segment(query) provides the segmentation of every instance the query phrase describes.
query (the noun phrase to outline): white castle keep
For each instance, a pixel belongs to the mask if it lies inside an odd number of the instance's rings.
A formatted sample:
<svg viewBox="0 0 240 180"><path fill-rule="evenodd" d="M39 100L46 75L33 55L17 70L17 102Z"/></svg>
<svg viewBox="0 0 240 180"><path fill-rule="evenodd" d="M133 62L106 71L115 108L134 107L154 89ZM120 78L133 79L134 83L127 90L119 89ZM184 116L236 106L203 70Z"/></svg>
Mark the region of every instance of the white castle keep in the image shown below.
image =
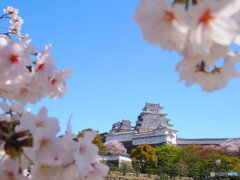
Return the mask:
<svg viewBox="0 0 240 180"><path fill-rule="evenodd" d="M114 123L111 130L104 136L106 137L105 141L116 140L126 143L130 143L134 146L144 144L149 144L156 145L166 143L168 144L181 145L199 144L204 145L218 145L224 142L228 138L216 138L194 139L189 139L177 138L177 130L173 129L173 125L169 124L170 120L166 118L166 114L161 112L163 108L158 104L154 104L146 103L144 108L142 110L141 114L139 115L135 126L131 126L131 121L127 120L123 120L120 122Z"/></svg>

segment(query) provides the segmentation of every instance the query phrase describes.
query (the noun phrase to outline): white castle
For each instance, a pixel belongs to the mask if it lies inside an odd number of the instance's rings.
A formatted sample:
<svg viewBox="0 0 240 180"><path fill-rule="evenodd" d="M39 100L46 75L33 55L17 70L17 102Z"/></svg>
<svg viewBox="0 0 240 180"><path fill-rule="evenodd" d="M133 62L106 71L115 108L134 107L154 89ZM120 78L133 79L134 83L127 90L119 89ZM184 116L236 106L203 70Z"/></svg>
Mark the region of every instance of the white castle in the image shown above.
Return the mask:
<svg viewBox="0 0 240 180"><path fill-rule="evenodd" d="M165 118L167 114L161 113L163 108L158 104L154 104L146 103L144 108L141 110L143 110L139 116L134 127L131 125L131 121L127 120L123 120L120 122L114 123L111 130L104 136L106 137L105 141L116 140L120 141L124 143L129 143L134 146L144 144L148 144L157 145L167 143L167 144L182 145L198 144L205 145L218 145L224 142L228 138L215 138L193 139L185 139L177 137L177 130L173 129L173 125L169 124L170 119Z"/></svg>

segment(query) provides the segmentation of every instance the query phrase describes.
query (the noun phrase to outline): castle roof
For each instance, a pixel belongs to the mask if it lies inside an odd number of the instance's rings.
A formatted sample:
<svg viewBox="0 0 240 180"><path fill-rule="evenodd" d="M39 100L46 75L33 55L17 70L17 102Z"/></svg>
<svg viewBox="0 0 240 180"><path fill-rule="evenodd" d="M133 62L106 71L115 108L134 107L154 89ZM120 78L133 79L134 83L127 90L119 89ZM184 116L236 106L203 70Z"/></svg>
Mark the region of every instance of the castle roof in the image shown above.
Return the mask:
<svg viewBox="0 0 240 180"><path fill-rule="evenodd" d="M164 108L159 105L161 104L157 104L145 103L145 107L141 110L147 111L146 110L150 108L158 109L162 109Z"/></svg>
<svg viewBox="0 0 240 180"><path fill-rule="evenodd" d="M193 139L189 138L185 139L187 138L177 138L177 140L191 141L204 141L217 140L226 140L230 138L191 138Z"/></svg>
<svg viewBox="0 0 240 180"><path fill-rule="evenodd" d="M122 120L121 123L124 124L131 124L131 121L129 120Z"/></svg>

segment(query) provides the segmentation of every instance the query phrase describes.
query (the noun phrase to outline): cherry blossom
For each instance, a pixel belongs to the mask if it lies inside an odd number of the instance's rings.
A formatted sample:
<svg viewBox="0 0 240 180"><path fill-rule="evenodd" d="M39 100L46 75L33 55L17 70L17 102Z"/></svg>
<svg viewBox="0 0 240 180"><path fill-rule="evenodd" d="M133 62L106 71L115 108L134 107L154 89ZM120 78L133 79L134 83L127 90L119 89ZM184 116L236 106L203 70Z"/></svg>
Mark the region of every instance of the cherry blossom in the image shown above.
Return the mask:
<svg viewBox="0 0 240 180"><path fill-rule="evenodd" d="M69 180L83 179L87 180L102 179L108 173L108 167L98 161L98 148L92 143L95 133L89 131L79 138L71 132L71 127L69 123L65 134L60 134L58 119L48 116L47 108L41 108L37 114L25 110L26 103L35 103L47 96L51 98L61 98L68 91L66 82L71 73L70 69L59 70L54 64L54 58L50 53L51 45L47 45L42 51L38 52L36 47L31 44L31 39L29 35L21 35L21 27L24 21L18 14L18 10L8 6L1 18L9 18L9 27L5 28L7 32L3 32L0 38L0 95L3 100L0 104L1 111L0 118L2 129L0 149L0 177L4 179L26 179L26 169L30 170L30 175L33 179L40 180L44 179ZM230 79L240 76L235 64L240 61L240 53L232 50L231 43L240 43L240 23L239 19L240 13L240 0L214 0L210 1L204 0L200 1L196 4L180 4L166 0L140 0L140 4L133 18L141 29L144 39L155 45L159 46L163 49L177 51L183 58L177 65L176 69L179 73L179 80L184 82L188 86L198 83L204 91L212 91L224 88ZM126 153L124 146L117 141L110 141L105 143L108 153L112 155ZM239 151L239 140L233 139L222 144L223 148L233 152ZM217 62L223 58L222 66Z"/></svg>
<svg viewBox="0 0 240 180"><path fill-rule="evenodd" d="M3 11L7 14L2 16L10 19L10 26L5 34L0 37L0 95L3 100L0 104L1 111L0 118L0 125L1 129L0 140L0 179L12 180L31 179L40 180L44 179L49 180L69 180L89 179L87 180L101 179L108 171L108 167L100 163L97 158L98 150L96 146L92 143L95 133L88 132L81 138L77 139L77 135L72 133L70 124L68 124L66 133L60 135L60 129L58 119L48 116L48 112L46 108L41 108L37 114L25 109L26 103L35 103L47 96L51 98L61 98L67 90L66 86L66 82L72 70L68 69L58 71L57 67L54 64L54 59L50 53L51 45L47 45L41 52L37 52L35 47L31 43L31 39L29 35L21 36L20 31L23 20L18 15L18 10L12 7L9 7ZM19 39L19 41L13 40L12 36Z"/></svg>
<svg viewBox="0 0 240 180"><path fill-rule="evenodd" d="M18 9L14 8L15 7L8 6L7 9L2 10L5 12L3 13L5 13L9 15L10 15L10 17L14 18L18 15L19 11Z"/></svg>
<svg viewBox="0 0 240 180"><path fill-rule="evenodd" d="M54 61L53 57L49 54L50 48L51 50L51 46L50 44L45 47L45 48L42 52L37 54L38 59L33 69L34 73L35 71L34 77L36 82L37 81L41 83L46 83L46 81L48 81L50 77L54 76L55 73L57 73L57 69L54 65ZM40 80L43 78L45 80Z"/></svg>
<svg viewBox="0 0 240 180"><path fill-rule="evenodd" d="M49 142L54 141L57 133L59 132L60 128L58 124L58 120L55 118L51 118L47 117L47 109L45 108L41 108L37 116L29 112L25 112L22 116L21 120L21 124L16 128L17 131L28 130L30 130L34 138L34 147L36 150L43 146L44 146Z"/></svg>
<svg viewBox="0 0 240 180"><path fill-rule="evenodd" d="M92 163L96 162L96 157L98 150L96 146L91 143L96 134L95 132L91 132L89 131L84 134L84 137L82 137L78 139L78 143L76 151L74 153L74 158L79 169L79 170L83 176L87 176L89 173L93 171L93 168ZM85 163L88 162L87 164ZM84 166L82 165L85 164Z"/></svg>
<svg viewBox="0 0 240 180"><path fill-rule="evenodd" d="M240 138L234 138L232 139L228 139L223 143L221 145L222 148L227 150L228 151L232 153L235 153L240 151Z"/></svg>
<svg viewBox="0 0 240 180"><path fill-rule="evenodd" d="M110 140L112 141L108 141L104 143L105 147L106 145L107 153L111 155L122 154L126 154L127 150L126 149L122 143L116 140Z"/></svg>
<svg viewBox="0 0 240 180"><path fill-rule="evenodd" d="M235 66L235 63L240 60L238 59L240 58L239 53L235 55L229 56L229 57L225 59L223 66L220 68L214 67L213 66L211 71L210 69L211 67L207 65L203 60L199 61L199 57L186 57L181 61L178 64L176 69L179 73L179 81L185 81L186 86L190 86L194 84L194 83L198 83L204 91L213 91L215 90L224 88L228 83L231 78L235 78L240 76L240 74L237 70Z"/></svg>
<svg viewBox="0 0 240 180"><path fill-rule="evenodd" d="M237 23L231 16L232 16L239 11L240 5L239 1L234 0L222 1L216 1L218 0L210 1L206 1L204 0L199 2L197 5L192 7L189 11L191 21L190 24L191 28L189 33L190 43L189 45L193 48L194 52L201 54L208 53L208 50L216 43L220 45L227 46L231 44L235 38L238 32L239 27Z"/></svg>
<svg viewBox="0 0 240 180"><path fill-rule="evenodd" d="M229 81L229 79L234 78L239 76L239 72L236 68L236 61L233 62L232 53L239 59L238 52L233 52L232 47L232 43L240 44L240 23L239 19L240 15L240 0L214 0L210 1L204 0L194 2L190 1L179 1L157 0L140 0L139 6L134 15L134 19L138 24L142 31L144 39L167 50L176 50L183 58L183 60L179 62L176 68L179 73L179 81L185 81L186 86L190 86L195 83L199 84L202 90L210 92L216 90L223 89ZM225 59L223 65L219 67L218 63L220 59Z"/></svg>
<svg viewBox="0 0 240 180"><path fill-rule="evenodd" d="M23 105L18 102L15 102L11 104L8 103L4 101L2 102L0 102L0 106L1 108L4 112L4 114L11 114L15 113L22 114L24 112L24 108Z"/></svg>
<svg viewBox="0 0 240 180"><path fill-rule="evenodd" d="M94 163L92 164L93 170L86 179L87 180L104 180L104 177L103 176L108 173L109 168L105 165L100 163Z"/></svg>
<svg viewBox="0 0 240 180"><path fill-rule="evenodd" d="M0 175L1 179L8 180L25 180L25 179L24 175L20 174L19 173L19 165L17 161L13 160L8 157L3 158L5 159L1 159L0 168Z"/></svg>
<svg viewBox="0 0 240 180"><path fill-rule="evenodd" d="M0 81L1 87L11 87L13 85L22 85L22 84L27 82L29 79L30 74L28 69L25 67L27 66L31 63L31 59L30 56L32 52L32 48L28 46L27 48L20 43L8 40L3 40L0 42L2 42L0 50L0 59L1 57L0 66L0 77L1 75Z"/></svg>
<svg viewBox="0 0 240 180"><path fill-rule="evenodd" d="M66 69L64 70L63 70L59 72L57 72L54 76L50 78L50 82L49 89L50 90L49 95L52 98L56 98L56 97L60 98L63 97L64 93L69 91L68 90L66 87L66 80L68 79L71 72L71 69Z"/></svg>
<svg viewBox="0 0 240 180"><path fill-rule="evenodd" d="M44 180L42 179L51 180L69 180L67 179L76 180L82 179L84 180L84 178L79 172L76 165L62 166L50 166L40 165L36 165L33 170L33 175L34 179L39 180Z"/></svg>
<svg viewBox="0 0 240 180"><path fill-rule="evenodd" d="M185 42L186 44L188 30L189 28L187 24L188 19L186 13L182 7L178 5L173 5L167 0L141 0L138 9L134 15L134 19L138 24L138 25L142 30L143 37L149 42L160 46L164 49L181 51L185 46Z"/></svg>

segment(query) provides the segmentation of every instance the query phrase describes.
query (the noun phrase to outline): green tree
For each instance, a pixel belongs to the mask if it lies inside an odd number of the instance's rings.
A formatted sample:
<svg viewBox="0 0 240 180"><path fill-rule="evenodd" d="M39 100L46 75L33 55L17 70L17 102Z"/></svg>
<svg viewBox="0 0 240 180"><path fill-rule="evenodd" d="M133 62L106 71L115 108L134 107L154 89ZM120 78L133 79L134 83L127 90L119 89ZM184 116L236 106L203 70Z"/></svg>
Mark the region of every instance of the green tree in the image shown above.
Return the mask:
<svg viewBox="0 0 240 180"><path fill-rule="evenodd" d="M181 156L182 160L186 165L187 168L185 170L187 169L187 171L183 172L186 176L189 176L195 178L195 179L204 178L209 175L210 172L215 170L216 166L215 159L216 159L220 156L221 152L221 150L215 147L210 146L194 145L189 145L187 146L181 147Z"/></svg>
<svg viewBox="0 0 240 180"><path fill-rule="evenodd" d="M107 163L108 168L109 166L109 171L115 171L119 169L117 163L116 163L109 161Z"/></svg>
<svg viewBox="0 0 240 180"><path fill-rule="evenodd" d="M187 146L181 147L181 157L180 164L184 164L185 168L184 169L184 173L188 176L192 177L196 179L202 179L208 176L211 171L231 172L239 172L240 168L240 158L235 154L230 154L226 151L221 148L212 146L192 145ZM216 165L216 159L221 159L221 162L219 166Z"/></svg>
<svg viewBox="0 0 240 180"><path fill-rule="evenodd" d="M141 173L151 173L149 172L156 168L157 164L157 158L155 150L155 148L150 145L146 144L142 145L141 145L131 151L130 156L131 156L134 169L136 168L140 170Z"/></svg>
<svg viewBox="0 0 240 180"><path fill-rule="evenodd" d="M96 145L98 147L99 153L97 154L101 155L105 155L107 154L106 149L106 148L103 143L103 137L101 135L97 134L93 140L92 143ZM85 129L78 133L77 137L81 137L85 135L83 134L88 131L93 131L92 129L88 128L89 129Z"/></svg>
<svg viewBox="0 0 240 180"><path fill-rule="evenodd" d="M168 176L172 177L177 176L181 176L180 165L178 164L180 160L180 151L179 147L174 146L165 144L164 145L156 147L156 153L158 160L158 174L162 176Z"/></svg>
<svg viewBox="0 0 240 180"><path fill-rule="evenodd" d="M120 168L120 172L122 172L125 177L126 173L132 172L132 170L130 166L126 163L121 163Z"/></svg>

